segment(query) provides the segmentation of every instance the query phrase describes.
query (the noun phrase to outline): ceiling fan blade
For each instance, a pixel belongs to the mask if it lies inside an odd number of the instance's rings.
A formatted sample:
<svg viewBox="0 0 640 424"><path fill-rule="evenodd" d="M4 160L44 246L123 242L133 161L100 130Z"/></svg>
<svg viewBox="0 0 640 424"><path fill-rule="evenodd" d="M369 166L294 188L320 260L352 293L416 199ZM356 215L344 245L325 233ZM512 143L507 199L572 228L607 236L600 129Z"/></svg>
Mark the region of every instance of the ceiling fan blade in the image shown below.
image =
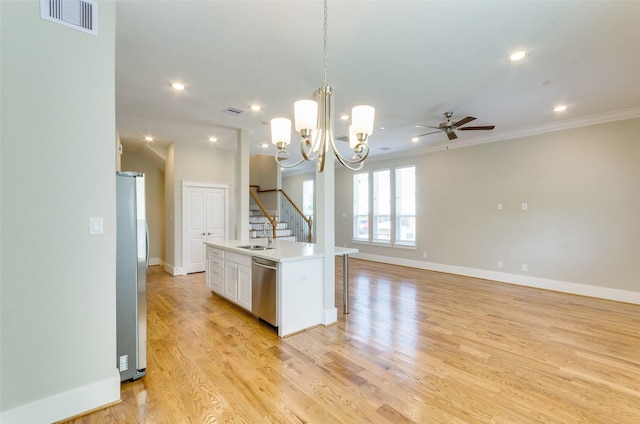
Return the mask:
<svg viewBox="0 0 640 424"><path fill-rule="evenodd" d="M449 140L453 140L457 138L457 136L454 131L450 131L452 132L448 132L447 135L449 139Z"/></svg>
<svg viewBox="0 0 640 424"><path fill-rule="evenodd" d="M458 128L458 130L491 130L495 128L495 126L491 125L493 126L470 126L462 128Z"/></svg>
<svg viewBox="0 0 640 424"><path fill-rule="evenodd" d="M468 116L465 118L464 118L453 124L451 124L455 127L458 127L463 125L476 119L478 119L474 117Z"/></svg>
<svg viewBox="0 0 640 424"><path fill-rule="evenodd" d="M416 128L429 128L440 129L440 128L435 126L421 125L415 125Z"/></svg>
<svg viewBox="0 0 640 424"><path fill-rule="evenodd" d="M437 130L439 131L435 131L423 134L418 135L415 137L420 137L432 134L441 132L441 130Z"/></svg>

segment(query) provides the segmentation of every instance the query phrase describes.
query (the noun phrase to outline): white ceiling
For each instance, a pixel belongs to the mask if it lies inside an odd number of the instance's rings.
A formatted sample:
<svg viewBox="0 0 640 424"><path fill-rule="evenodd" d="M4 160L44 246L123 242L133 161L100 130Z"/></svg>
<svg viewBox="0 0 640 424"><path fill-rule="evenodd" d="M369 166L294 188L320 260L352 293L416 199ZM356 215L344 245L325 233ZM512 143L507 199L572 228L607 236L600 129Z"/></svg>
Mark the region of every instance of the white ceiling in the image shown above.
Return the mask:
<svg viewBox="0 0 640 424"><path fill-rule="evenodd" d="M586 1L354 1L328 0L328 75L334 94L336 117L361 103L376 107L376 128L370 139L371 156L409 154L414 152L460 146L591 123L640 116L640 2ZM210 145L209 137L217 137L219 148L235 149L238 129L248 129L251 154L274 154L268 122L278 116L293 118L293 102L303 98L314 98L314 91L322 85L323 1L233 1L118 1L116 25L116 110L118 130L126 149L141 144L144 135L153 135L161 146L170 142ZM469 125L496 125L495 130L459 132L457 140L450 142L443 132L422 137L419 143L410 142L411 137L428 131L415 125L438 125L447 111L454 112L454 120L470 115L478 119ZM506 55L521 48L530 52L524 62L507 62ZM335 137L347 134L348 122L335 121ZM229 106L246 110L239 117L223 113ZM176 92L169 85L176 80L186 85L186 91ZM562 102L569 110L558 114L551 109ZM248 107L258 103L263 109L254 113ZM292 158L299 147L291 143Z"/></svg>

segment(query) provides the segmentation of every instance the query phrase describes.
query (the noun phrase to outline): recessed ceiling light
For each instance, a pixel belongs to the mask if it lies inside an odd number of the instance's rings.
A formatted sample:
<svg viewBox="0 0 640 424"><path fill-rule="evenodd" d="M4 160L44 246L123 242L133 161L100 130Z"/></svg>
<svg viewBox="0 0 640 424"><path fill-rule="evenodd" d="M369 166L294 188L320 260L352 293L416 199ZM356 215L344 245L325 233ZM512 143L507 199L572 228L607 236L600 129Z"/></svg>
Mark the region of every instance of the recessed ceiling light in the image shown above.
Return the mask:
<svg viewBox="0 0 640 424"><path fill-rule="evenodd" d="M262 146L261 147L265 149L269 147L269 144L268 143L264 143L260 145Z"/></svg>
<svg viewBox="0 0 640 424"><path fill-rule="evenodd" d="M219 140L215 137L209 137L209 141L212 142L216 142Z"/></svg>
<svg viewBox="0 0 640 424"><path fill-rule="evenodd" d="M183 91L185 88L184 84L175 82L177 83L171 83L171 87L177 91Z"/></svg>
<svg viewBox="0 0 640 424"><path fill-rule="evenodd" d="M261 106L256 104L257 105L251 105L250 107L252 111L259 111L261 110Z"/></svg>
<svg viewBox="0 0 640 424"><path fill-rule="evenodd" d="M518 61L523 59L529 54L525 51L516 51L508 56L508 60L513 62L514 61Z"/></svg>
<svg viewBox="0 0 640 424"><path fill-rule="evenodd" d="M567 107L566 105L559 105L555 107L554 107L553 111L558 112L566 111Z"/></svg>
<svg viewBox="0 0 640 424"><path fill-rule="evenodd" d="M340 120L341 120L345 121L349 119L349 115L342 115L340 116Z"/></svg>
<svg viewBox="0 0 640 424"><path fill-rule="evenodd" d="M419 141L419 138L418 137L414 137L410 140L413 142L414 142L414 143Z"/></svg>
<svg viewBox="0 0 640 424"><path fill-rule="evenodd" d="M154 140L154 137L150 136L145 136L144 139L145 141L149 141L149 142Z"/></svg>

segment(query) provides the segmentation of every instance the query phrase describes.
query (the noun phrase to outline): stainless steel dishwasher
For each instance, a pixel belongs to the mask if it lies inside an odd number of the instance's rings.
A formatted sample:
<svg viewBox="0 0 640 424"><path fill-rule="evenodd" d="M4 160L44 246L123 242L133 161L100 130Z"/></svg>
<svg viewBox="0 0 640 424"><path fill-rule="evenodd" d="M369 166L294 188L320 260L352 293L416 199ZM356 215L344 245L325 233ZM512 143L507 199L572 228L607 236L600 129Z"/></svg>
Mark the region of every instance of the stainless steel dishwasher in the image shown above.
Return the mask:
<svg viewBox="0 0 640 424"><path fill-rule="evenodd" d="M252 311L256 316L277 327L276 310L276 294L277 266L276 262L260 258L254 257L252 259Z"/></svg>

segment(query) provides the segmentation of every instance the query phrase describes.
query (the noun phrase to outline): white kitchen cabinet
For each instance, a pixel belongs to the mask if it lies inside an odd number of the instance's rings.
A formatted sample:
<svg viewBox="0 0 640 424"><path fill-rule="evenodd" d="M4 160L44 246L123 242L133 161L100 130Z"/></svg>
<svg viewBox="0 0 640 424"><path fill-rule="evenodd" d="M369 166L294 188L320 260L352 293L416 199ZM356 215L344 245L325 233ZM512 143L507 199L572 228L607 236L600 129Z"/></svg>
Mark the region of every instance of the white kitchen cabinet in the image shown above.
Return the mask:
<svg viewBox="0 0 640 424"><path fill-rule="evenodd" d="M224 282L222 295L245 309L251 311L251 256L243 255L232 252L226 252L224 263Z"/></svg>
<svg viewBox="0 0 640 424"><path fill-rule="evenodd" d="M252 310L252 289L251 270L250 266L238 265L237 268L237 304L242 307L250 311Z"/></svg>
<svg viewBox="0 0 640 424"><path fill-rule="evenodd" d="M210 290L219 294L223 294L223 290L225 277L225 273L224 250L208 246L207 248L206 279L207 285Z"/></svg>
<svg viewBox="0 0 640 424"><path fill-rule="evenodd" d="M237 303L237 264L229 261L225 261L225 275L224 284L223 295L230 300L235 303Z"/></svg>

